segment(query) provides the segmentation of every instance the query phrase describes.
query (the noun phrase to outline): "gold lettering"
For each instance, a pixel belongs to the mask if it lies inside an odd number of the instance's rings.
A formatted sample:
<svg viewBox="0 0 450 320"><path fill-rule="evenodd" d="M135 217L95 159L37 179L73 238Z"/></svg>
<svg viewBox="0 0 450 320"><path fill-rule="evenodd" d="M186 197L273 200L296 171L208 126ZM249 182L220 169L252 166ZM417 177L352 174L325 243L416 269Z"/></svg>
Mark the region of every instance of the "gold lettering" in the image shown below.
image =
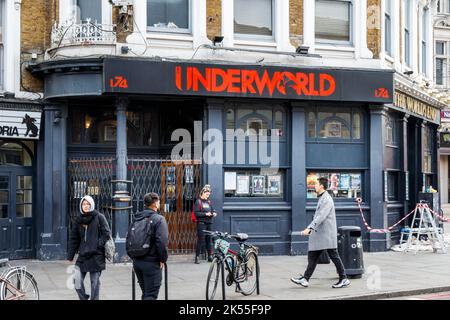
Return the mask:
<svg viewBox="0 0 450 320"><path fill-rule="evenodd" d="M395 97L395 106L404 109L421 116L431 120L436 120L438 112L437 109L422 102L411 97L398 92L396 92Z"/></svg>

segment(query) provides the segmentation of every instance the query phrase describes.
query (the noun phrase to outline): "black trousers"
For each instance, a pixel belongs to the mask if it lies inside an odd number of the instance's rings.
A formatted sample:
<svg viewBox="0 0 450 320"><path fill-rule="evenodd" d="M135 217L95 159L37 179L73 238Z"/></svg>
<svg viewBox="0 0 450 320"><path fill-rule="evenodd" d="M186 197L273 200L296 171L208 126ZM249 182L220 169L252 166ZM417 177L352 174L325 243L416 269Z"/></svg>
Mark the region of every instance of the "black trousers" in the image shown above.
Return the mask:
<svg viewBox="0 0 450 320"><path fill-rule="evenodd" d="M160 262L151 262L140 260L135 259L133 262L133 267L139 284L142 291L142 300L157 300L162 280L162 271L160 268Z"/></svg>
<svg viewBox="0 0 450 320"><path fill-rule="evenodd" d="M309 281L317 265L320 256L324 250L320 250L316 251L308 251L308 265L306 270L304 274L304 278L305 278ZM334 264L336 268L340 280L346 278L345 270L342 262L336 249L326 249L327 252L331 260Z"/></svg>
<svg viewBox="0 0 450 320"><path fill-rule="evenodd" d="M197 225L197 241L196 252L196 256L199 256L202 250L206 248L208 255L212 255L211 246L211 236L204 233L203 230L206 230L211 231L212 229L212 225L198 222Z"/></svg>

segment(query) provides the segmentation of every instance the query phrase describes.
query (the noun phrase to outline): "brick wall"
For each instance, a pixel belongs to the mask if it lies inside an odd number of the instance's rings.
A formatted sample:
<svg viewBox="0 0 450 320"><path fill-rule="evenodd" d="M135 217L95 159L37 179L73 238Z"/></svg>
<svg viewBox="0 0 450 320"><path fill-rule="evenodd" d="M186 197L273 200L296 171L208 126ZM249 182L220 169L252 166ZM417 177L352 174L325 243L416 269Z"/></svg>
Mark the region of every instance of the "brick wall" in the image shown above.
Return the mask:
<svg viewBox="0 0 450 320"><path fill-rule="evenodd" d="M381 50L381 0L367 0L367 42L369 50L371 50L373 54L375 59L379 58Z"/></svg>
<svg viewBox="0 0 450 320"><path fill-rule="evenodd" d="M207 0L206 26L207 30L207 37L211 40L218 35L222 35L221 24L222 26L222 12L221 8L222 4L222 0ZM226 0L224 1L230 1Z"/></svg>
<svg viewBox="0 0 450 320"><path fill-rule="evenodd" d="M34 53L38 54L38 61L42 60L45 50L50 47L51 32L54 21L58 21L58 15L59 9L57 0L22 0L21 11L21 52L20 56L21 60L21 90L26 91L34 92L43 90L43 81L34 77L25 68L26 62L31 60L31 54Z"/></svg>

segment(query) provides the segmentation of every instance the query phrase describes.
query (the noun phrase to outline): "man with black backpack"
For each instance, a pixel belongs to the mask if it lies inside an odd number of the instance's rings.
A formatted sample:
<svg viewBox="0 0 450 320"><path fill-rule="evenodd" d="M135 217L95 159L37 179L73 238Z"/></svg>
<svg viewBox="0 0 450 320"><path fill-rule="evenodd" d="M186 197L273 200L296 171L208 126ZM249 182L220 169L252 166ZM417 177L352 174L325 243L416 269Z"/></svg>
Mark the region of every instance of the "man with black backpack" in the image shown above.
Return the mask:
<svg viewBox="0 0 450 320"><path fill-rule="evenodd" d="M133 261L133 267L142 291L142 300L157 300L162 279L162 269L168 257L168 228L167 223L164 217L158 213L160 206L160 201L159 196L155 193L149 193L144 196L145 210L134 215L133 220L128 231L126 242L126 247L127 253Z"/></svg>

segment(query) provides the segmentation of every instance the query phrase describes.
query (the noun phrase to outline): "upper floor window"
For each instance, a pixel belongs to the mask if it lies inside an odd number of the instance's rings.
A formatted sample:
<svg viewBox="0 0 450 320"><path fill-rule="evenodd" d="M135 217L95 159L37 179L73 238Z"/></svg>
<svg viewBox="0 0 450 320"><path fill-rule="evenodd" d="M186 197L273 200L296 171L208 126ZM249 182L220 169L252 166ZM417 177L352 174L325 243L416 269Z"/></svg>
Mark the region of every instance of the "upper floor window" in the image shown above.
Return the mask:
<svg viewBox="0 0 450 320"><path fill-rule="evenodd" d="M191 27L190 17L191 7L191 0L147 0L147 26L149 31L171 32L186 33L190 33Z"/></svg>
<svg viewBox="0 0 450 320"><path fill-rule="evenodd" d="M362 138L362 115L356 108L352 111L339 110L341 111L337 112L328 111L330 112L322 111L316 112L312 111L308 112L307 117L308 124L307 125L307 134L308 138L330 139L359 140Z"/></svg>
<svg viewBox="0 0 450 320"><path fill-rule="evenodd" d="M388 115L385 120L385 127L384 125L385 131L385 141L386 145L397 146L398 144L398 135L396 134L397 130L397 125L395 119L391 116Z"/></svg>
<svg viewBox="0 0 450 320"><path fill-rule="evenodd" d="M422 64L421 62L422 68L422 74L426 75L428 71L427 68L427 54L428 38L428 34L429 10L426 8L423 9L422 20L422 38L421 42L422 60Z"/></svg>
<svg viewBox="0 0 450 320"><path fill-rule="evenodd" d="M273 0L234 0L234 32L237 37L246 38L250 37L267 38L273 38Z"/></svg>
<svg viewBox="0 0 450 320"><path fill-rule="evenodd" d="M3 78L4 70L3 54L4 50L3 45L3 35L4 31L3 24L4 18L3 20L3 15L4 7L3 9L4 1L2 0L0 0L0 91L3 90L4 82Z"/></svg>
<svg viewBox="0 0 450 320"><path fill-rule="evenodd" d="M444 85L446 81L447 75L446 77L448 60L447 53L447 42L441 41L436 41L436 49L435 55L436 53L435 69L436 67L435 74L435 81L436 85Z"/></svg>
<svg viewBox="0 0 450 320"><path fill-rule="evenodd" d="M76 0L77 10L77 22L86 22L88 21L102 23L102 0Z"/></svg>
<svg viewBox="0 0 450 320"><path fill-rule="evenodd" d="M392 5L393 1L389 0L385 1L385 23L384 27L385 27L384 33L385 41L385 50L388 55L393 56L392 45L392 35L393 29L392 18L392 14L393 10L392 9Z"/></svg>
<svg viewBox="0 0 450 320"><path fill-rule="evenodd" d="M404 60L406 65L410 66L410 47L411 43L410 38L411 16L410 13L411 5L411 1L409 0L405 0L404 3L404 44L405 48L404 55Z"/></svg>
<svg viewBox="0 0 450 320"><path fill-rule="evenodd" d="M315 37L318 42L351 42L352 38L351 34L352 24L351 18L352 14L352 1L336 0L316 0L315 5Z"/></svg>

